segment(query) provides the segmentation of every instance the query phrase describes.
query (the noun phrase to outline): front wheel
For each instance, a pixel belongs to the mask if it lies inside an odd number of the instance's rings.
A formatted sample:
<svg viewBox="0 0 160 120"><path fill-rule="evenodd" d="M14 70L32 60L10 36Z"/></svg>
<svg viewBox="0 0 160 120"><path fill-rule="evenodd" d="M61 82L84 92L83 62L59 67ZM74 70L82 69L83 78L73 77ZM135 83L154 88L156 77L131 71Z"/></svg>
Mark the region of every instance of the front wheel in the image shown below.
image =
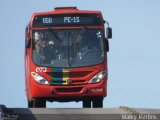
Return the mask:
<svg viewBox="0 0 160 120"><path fill-rule="evenodd" d="M33 101L31 100L32 101L28 100L27 103L28 101L28 108L33 108Z"/></svg>
<svg viewBox="0 0 160 120"><path fill-rule="evenodd" d="M83 108L91 108L91 99L87 98L86 98L82 101L83 105Z"/></svg>
<svg viewBox="0 0 160 120"><path fill-rule="evenodd" d="M46 100L42 98L33 98L30 102L28 99L28 107L31 108L46 108Z"/></svg>
<svg viewBox="0 0 160 120"><path fill-rule="evenodd" d="M103 97L101 96L96 96L98 97L94 97L93 100L93 108L103 108Z"/></svg>

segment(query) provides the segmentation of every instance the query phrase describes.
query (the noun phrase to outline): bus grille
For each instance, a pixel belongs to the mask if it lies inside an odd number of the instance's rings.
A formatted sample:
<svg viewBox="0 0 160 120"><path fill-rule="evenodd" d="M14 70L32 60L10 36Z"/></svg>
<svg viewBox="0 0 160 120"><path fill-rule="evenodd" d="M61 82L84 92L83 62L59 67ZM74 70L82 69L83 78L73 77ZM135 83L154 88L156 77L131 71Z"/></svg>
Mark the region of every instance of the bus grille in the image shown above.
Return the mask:
<svg viewBox="0 0 160 120"><path fill-rule="evenodd" d="M51 85L81 85L86 84L88 83L88 79L84 78L92 72L90 71L78 71L74 72L76 71L71 72L69 71L65 72L61 72L55 71L57 72L49 72L45 73L48 74L51 78Z"/></svg>
<svg viewBox="0 0 160 120"><path fill-rule="evenodd" d="M79 72L47 72L48 75L55 78L59 78L64 76L64 74L68 74L69 78L78 78L87 76L90 72L91 74L91 71L79 71L81 72L77 71Z"/></svg>

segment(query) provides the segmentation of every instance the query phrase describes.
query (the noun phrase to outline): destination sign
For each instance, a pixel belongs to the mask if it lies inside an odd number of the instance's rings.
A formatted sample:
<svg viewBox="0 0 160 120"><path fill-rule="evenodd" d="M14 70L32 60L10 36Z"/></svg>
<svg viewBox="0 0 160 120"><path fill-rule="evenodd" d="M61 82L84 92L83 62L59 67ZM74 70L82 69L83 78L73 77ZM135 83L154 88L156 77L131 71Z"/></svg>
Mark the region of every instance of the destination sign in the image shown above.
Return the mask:
<svg viewBox="0 0 160 120"><path fill-rule="evenodd" d="M33 23L32 25L34 28L54 26L78 26L82 25L89 26L97 26L102 25L102 21L100 16L96 14L62 14L60 15L41 15L34 17Z"/></svg>

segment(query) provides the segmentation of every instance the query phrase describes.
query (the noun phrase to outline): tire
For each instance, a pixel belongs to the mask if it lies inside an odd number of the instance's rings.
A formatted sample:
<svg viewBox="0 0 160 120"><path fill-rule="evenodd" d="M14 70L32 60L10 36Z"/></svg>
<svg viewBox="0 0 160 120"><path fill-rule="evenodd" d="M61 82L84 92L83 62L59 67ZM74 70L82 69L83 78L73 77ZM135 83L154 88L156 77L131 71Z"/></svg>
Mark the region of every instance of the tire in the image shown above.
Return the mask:
<svg viewBox="0 0 160 120"><path fill-rule="evenodd" d="M94 97L93 100L93 108L103 108L103 97L101 96L96 96L98 97Z"/></svg>
<svg viewBox="0 0 160 120"><path fill-rule="evenodd" d="M83 107L84 108L91 108L91 100L92 99L86 98L82 101Z"/></svg>
<svg viewBox="0 0 160 120"><path fill-rule="evenodd" d="M33 98L30 102L28 99L28 108L46 108L46 100L41 98Z"/></svg>
<svg viewBox="0 0 160 120"><path fill-rule="evenodd" d="M33 108L33 101L28 100L28 108Z"/></svg>

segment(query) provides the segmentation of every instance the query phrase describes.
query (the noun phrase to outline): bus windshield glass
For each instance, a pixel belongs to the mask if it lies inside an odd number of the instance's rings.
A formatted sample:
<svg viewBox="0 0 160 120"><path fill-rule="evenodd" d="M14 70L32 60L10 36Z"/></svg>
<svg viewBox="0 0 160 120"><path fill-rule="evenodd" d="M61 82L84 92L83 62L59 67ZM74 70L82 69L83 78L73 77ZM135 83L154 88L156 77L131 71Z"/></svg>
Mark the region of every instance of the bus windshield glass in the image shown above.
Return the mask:
<svg viewBox="0 0 160 120"><path fill-rule="evenodd" d="M32 39L33 37L32 44L32 55L33 61L36 65L50 67L56 67L69 68L80 67L96 65L102 63L104 59L104 39L103 30L101 29L93 29L83 28L81 29L70 29L56 30L52 29L42 30L35 30L34 29Z"/></svg>

